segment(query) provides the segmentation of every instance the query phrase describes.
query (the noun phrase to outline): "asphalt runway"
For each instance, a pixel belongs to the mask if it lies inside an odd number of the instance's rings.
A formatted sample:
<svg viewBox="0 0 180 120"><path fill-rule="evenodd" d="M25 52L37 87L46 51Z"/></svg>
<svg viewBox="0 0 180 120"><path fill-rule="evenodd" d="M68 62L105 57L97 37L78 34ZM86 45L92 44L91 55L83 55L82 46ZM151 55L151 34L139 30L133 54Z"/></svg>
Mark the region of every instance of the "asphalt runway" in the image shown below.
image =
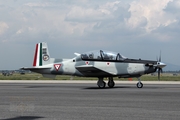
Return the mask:
<svg viewBox="0 0 180 120"><path fill-rule="evenodd" d="M115 88L111 88L99 89L95 82L89 83L12 83L0 83L0 120L180 120L180 84L144 84L144 87L140 89L136 88L135 84L120 83L116 83Z"/></svg>

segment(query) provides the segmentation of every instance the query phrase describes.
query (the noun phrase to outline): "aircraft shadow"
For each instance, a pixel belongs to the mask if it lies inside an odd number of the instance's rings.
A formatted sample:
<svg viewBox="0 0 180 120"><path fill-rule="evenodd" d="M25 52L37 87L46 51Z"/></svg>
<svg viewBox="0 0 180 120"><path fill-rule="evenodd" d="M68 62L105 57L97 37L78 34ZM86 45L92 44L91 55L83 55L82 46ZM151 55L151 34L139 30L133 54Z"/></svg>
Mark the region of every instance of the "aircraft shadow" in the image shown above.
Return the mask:
<svg viewBox="0 0 180 120"><path fill-rule="evenodd" d="M44 117L34 116L19 116L17 117L4 119L0 119L1 120L36 120L41 118L45 118Z"/></svg>
<svg viewBox="0 0 180 120"><path fill-rule="evenodd" d="M145 86L142 88L138 88L135 86L116 86L112 88L107 87L103 88L95 87L87 87L82 89L90 89L94 90L92 89L96 90L95 89L99 90L110 89L124 89L128 88L135 89L161 89L159 88L163 89L163 87L153 86Z"/></svg>
<svg viewBox="0 0 180 120"><path fill-rule="evenodd" d="M96 87L92 87L82 88L85 89L96 89L100 90L109 89L114 89L127 88L134 88L136 87L128 86L118 86L111 88L107 87L103 88Z"/></svg>
<svg viewBox="0 0 180 120"><path fill-rule="evenodd" d="M46 85L38 86L40 85L37 85L33 86L27 86L24 88L32 88L30 89L37 88L75 88L86 89L90 89L94 90L92 89L96 90L97 88L97 90L112 89L123 89L130 88L135 89L133 88L138 89L135 85L133 86L127 86L129 85L125 86L116 86L112 88L109 88L108 86L104 88L100 88L97 86L87 87L79 86L75 85L77 86L65 86L61 85L63 86L57 85L59 86L53 85ZM160 87L156 86L145 86L141 89L157 89ZM162 86L161 88L163 88Z"/></svg>

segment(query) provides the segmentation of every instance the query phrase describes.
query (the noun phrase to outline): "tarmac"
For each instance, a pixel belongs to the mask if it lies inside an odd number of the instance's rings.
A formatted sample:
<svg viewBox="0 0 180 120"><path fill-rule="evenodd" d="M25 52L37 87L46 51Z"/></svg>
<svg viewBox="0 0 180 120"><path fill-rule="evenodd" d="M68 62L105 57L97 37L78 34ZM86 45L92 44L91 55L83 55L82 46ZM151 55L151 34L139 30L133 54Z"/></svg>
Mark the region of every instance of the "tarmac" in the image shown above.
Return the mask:
<svg viewBox="0 0 180 120"><path fill-rule="evenodd" d="M97 83L97 81L95 80L0 80L0 83ZM180 81L142 81L143 84L180 84ZM135 84L139 81L119 81L113 80L116 82L114 83L123 84ZM103 81L107 82L106 80Z"/></svg>
<svg viewBox="0 0 180 120"><path fill-rule="evenodd" d="M116 84L114 88L108 88L100 89L96 86L97 81L84 81L80 80L76 81L65 81L33 80L29 81L15 80L0 80L0 120L113 120L169 120L176 120L180 119L180 82L158 81L143 81L144 87L140 89L136 87L137 81L116 81L115 80Z"/></svg>

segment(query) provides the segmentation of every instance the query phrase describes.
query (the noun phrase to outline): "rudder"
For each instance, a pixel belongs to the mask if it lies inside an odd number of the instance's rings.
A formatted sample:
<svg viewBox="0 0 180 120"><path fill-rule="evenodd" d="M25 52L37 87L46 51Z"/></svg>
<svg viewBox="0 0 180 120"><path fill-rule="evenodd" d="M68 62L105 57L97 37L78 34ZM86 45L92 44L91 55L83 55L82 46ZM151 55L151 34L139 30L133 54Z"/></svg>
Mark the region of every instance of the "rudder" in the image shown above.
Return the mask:
<svg viewBox="0 0 180 120"><path fill-rule="evenodd" d="M48 49L47 43L42 42L44 43L37 43L36 45L34 57L33 65L34 67L46 65L46 64L50 64L50 55Z"/></svg>

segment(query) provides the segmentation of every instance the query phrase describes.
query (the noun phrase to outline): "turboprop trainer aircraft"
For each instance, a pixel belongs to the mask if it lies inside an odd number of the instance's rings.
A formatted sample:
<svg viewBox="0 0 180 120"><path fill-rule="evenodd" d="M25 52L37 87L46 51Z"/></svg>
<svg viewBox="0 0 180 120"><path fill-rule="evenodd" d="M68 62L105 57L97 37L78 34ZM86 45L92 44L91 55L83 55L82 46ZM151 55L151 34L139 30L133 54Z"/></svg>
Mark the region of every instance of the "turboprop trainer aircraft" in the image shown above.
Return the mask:
<svg viewBox="0 0 180 120"><path fill-rule="evenodd" d="M138 89L143 87L143 85L141 81L140 78L142 75L151 73L156 72L157 69L158 71L158 79L160 76L160 72L162 72L162 68L166 66L167 65L161 62L161 56L158 61L146 60L136 59L132 59L125 57L119 53L101 50L97 51L91 51L83 54L75 53L76 57L75 57L71 59L62 59L50 58L50 55L48 49L47 43L37 43L36 46L33 64L33 67L29 68L21 68L25 70L30 70L35 72L40 73L45 77L55 78L57 74L58 75L70 75L74 76L91 77L97 77L98 79L97 86L98 84L99 88L103 88L107 85L106 84L103 79L106 77L108 78L108 86L111 88L115 86L115 81L114 83L113 77L126 78L133 77L137 77L139 82L137 84Z"/></svg>

